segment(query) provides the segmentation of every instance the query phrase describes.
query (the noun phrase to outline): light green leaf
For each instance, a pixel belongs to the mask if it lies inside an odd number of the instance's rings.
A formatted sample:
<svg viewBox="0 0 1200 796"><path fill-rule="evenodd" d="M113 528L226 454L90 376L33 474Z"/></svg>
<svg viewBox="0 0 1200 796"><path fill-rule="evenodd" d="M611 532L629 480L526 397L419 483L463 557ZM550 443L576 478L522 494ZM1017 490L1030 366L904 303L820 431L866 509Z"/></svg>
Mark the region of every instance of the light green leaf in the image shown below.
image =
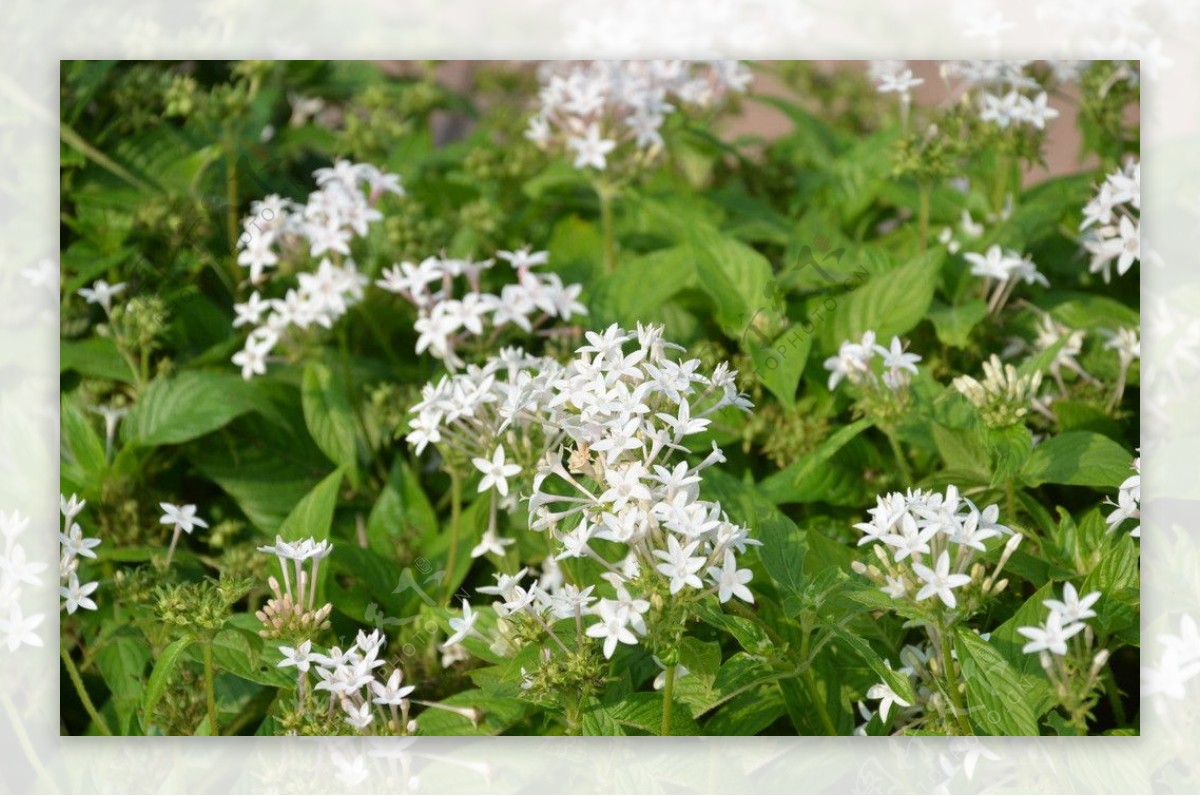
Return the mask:
<svg viewBox="0 0 1200 796"><path fill-rule="evenodd" d="M1117 486L1131 474L1132 457L1121 445L1098 433L1086 431L1072 431L1051 438L1036 446L1021 471L1021 476L1027 485L1036 486L1047 483L1113 488Z"/></svg>
<svg viewBox="0 0 1200 796"><path fill-rule="evenodd" d="M715 308L715 319L725 334L732 339L742 339L758 314L776 318L781 317L780 299L767 289L772 279L771 265L761 254L735 239L723 235L711 226L699 224L688 230L688 244L694 263L700 286L712 300Z"/></svg>
<svg viewBox="0 0 1200 796"><path fill-rule="evenodd" d="M759 378L767 388L789 409L794 408L798 384L812 346L812 335L804 332L800 326L796 325L784 331L768 346L764 346L751 334L744 335L741 342L743 350L748 350Z"/></svg>
<svg viewBox="0 0 1200 796"><path fill-rule="evenodd" d="M805 500L819 500L820 496L811 496L807 488L809 479L837 452L866 429L872 425L873 421L867 418L862 418L838 429L822 442L817 449L763 480L759 486L763 494L774 503L801 502Z"/></svg>
<svg viewBox="0 0 1200 796"><path fill-rule="evenodd" d="M129 735L132 720L142 702L144 671L151 658L149 647L140 634L120 632L107 641L96 654L97 667L109 688L120 725L120 734Z"/></svg>
<svg viewBox="0 0 1200 796"><path fill-rule="evenodd" d="M343 470L339 468L318 483L295 507L283 522L278 532L286 541L293 541L311 537L319 541L328 539L338 495L343 476Z"/></svg>
<svg viewBox="0 0 1200 796"><path fill-rule="evenodd" d="M155 379L141 395L121 424L122 438L129 444L148 446L180 443L197 438L221 428L237 417L255 410L273 420L278 416L272 404L254 385L231 374L203 371L184 371L175 376Z"/></svg>
<svg viewBox="0 0 1200 796"><path fill-rule="evenodd" d="M149 727L153 719L154 709L163 696L182 655L196 641L195 637L189 634L171 643L161 652L147 681L142 703L143 725Z"/></svg>
<svg viewBox="0 0 1200 796"><path fill-rule="evenodd" d="M837 304L822 327L822 349L833 351L844 340L860 337L865 331L873 330L884 345L893 335L903 335L925 318L932 299L944 253L940 250L932 250L905 264L872 276L866 284L836 299Z"/></svg>
<svg viewBox="0 0 1200 796"><path fill-rule="evenodd" d="M997 651L972 630L960 629L957 634L956 649L966 687L968 719L977 733L986 735L1031 736L1039 735L1037 716L1032 705L1039 701L1038 689L1047 687L1043 682L1030 677L1021 677Z"/></svg>
<svg viewBox="0 0 1200 796"><path fill-rule="evenodd" d="M333 463L341 467L349 474L352 485L357 484L358 439L350 398L341 382L335 378L327 366L319 363L310 363L304 370L302 385L302 404L305 421L311 435L318 446Z"/></svg>

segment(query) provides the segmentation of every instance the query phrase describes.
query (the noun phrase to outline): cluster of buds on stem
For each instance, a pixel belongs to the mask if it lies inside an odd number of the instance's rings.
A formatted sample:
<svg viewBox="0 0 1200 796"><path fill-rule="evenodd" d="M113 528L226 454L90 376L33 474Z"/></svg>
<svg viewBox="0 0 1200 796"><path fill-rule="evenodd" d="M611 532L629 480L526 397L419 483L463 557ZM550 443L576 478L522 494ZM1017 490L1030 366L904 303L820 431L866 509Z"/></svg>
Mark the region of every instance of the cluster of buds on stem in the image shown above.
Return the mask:
<svg viewBox="0 0 1200 796"><path fill-rule="evenodd" d="M262 552L276 555L279 561L284 582L282 588L277 578L272 576L267 580L274 596L255 614L265 626L258 632L265 638L289 638L312 635L331 626L328 619L333 607L328 603L318 608L316 604L317 578L320 562L332 552L332 545L326 541L319 542L311 538L290 543L277 536L275 544L257 548ZM311 573L303 569L304 562L312 560ZM290 567L294 573L294 583L289 571Z"/></svg>

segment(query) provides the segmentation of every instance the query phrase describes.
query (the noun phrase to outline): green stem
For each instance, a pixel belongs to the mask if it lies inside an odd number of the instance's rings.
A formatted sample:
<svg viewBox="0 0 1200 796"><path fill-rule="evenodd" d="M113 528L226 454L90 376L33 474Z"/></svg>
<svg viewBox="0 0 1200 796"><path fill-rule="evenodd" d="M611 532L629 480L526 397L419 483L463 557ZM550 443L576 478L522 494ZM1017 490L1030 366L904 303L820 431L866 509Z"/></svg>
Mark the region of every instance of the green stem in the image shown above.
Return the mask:
<svg viewBox="0 0 1200 796"><path fill-rule="evenodd" d="M953 675L954 669L950 634L947 629L941 627L939 631L942 660L943 675L958 726L962 735L967 736L973 735L966 716L966 712L958 686L957 679Z"/></svg>
<svg viewBox="0 0 1200 796"><path fill-rule="evenodd" d="M566 712L567 724L567 734L570 736L576 736L580 735L580 724L579 717L582 698L580 693L576 691L567 696Z"/></svg>
<svg viewBox="0 0 1200 796"><path fill-rule="evenodd" d="M448 606L453 589L454 573L456 566L459 541L462 495L461 477L456 470L451 470L451 534L445 581L445 591L443 599L443 606Z"/></svg>
<svg viewBox="0 0 1200 796"><path fill-rule="evenodd" d="M204 681L207 706L209 721L210 735L214 737L219 736L219 728L215 696L215 674L212 647L212 639L207 639L203 645Z"/></svg>
<svg viewBox="0 0 1200 796"><path fill-rule="evenodd" d="M930 189L928 183L922 182L919 186L919 248L920 252L925 252L928 246L930 211Z"/></svg>
<svg viewBox="0 0 1200 796"><path fill-rule="evenodd" d="M891 431L885 431L890 446L903 480L905 486L912 486L913 482L911 470L899 442Z"/></svg>
<svg viewBox="0 0 1200 796"><path fill-rule="evenodd" d="M111 737L112 733L104 719L97 710L84 685L80 674L67 650L60 647L60 656L63 661L68 674L85 709L93 722L103 735Z"/></svg>
<svg viewBox="0 0 1200 796"><path fill-rule="evenodd" d="M673 702L673 695L676 665L670 664L666 666L665 675L665 682L663 690L663 712L661 730L660 735L665 737L671 735L671 726Z"/></svg>
<svg viewBox="0 0 1200 796"><path fill-rule="evenodd" d="M596 190L599 198L602 233L604 244L604 265L606 273L614 273L617 267L613 213L612 203L613 193L612 189L605 183L597 183Z"/></svg>
<svg viewBox="0 0 1200 796"><path fill-rule="evenodd" d="M800 658L806 665L801 677L816 709L823 728L826 734L830 736L837 736L838 732L815 680L809 658L812 632L806 628L801 643Z"/></svg>

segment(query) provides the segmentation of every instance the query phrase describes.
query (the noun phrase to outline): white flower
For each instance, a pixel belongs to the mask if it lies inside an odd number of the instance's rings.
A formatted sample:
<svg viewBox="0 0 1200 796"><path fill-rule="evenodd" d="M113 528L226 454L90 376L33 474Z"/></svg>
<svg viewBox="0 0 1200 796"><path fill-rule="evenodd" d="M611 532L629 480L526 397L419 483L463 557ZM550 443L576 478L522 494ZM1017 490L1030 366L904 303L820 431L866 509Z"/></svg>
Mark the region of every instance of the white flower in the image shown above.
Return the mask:
<svg viewBox="0 0 1200 796"><path fill-rule="evenodd" d="M104 279L97 279L90 288L80 288L78 294L90 304L99 304L106 313L111 313L112 306L112 299L121 293L125 287L125 283L120 283L109 285Z"/></svg>
<svg viewBox="0 0 1200 796"><path fill-rule="evenodd" d="M881 75L876 89L881 93L887 93L892 92L902 94L908 94L911 89L924 83L923 79L915 78L911 69L906 68Z"/></svg>
<svg viewBox="0 0 1200 796"><path fill-rule="evenodd" d="M970 576L963 574L949 574L950 563L948 551L943 551L937 560L936 569L931 569L917 562L913 562L913 570L924 583L914 599L921 601L935 595L939 597L947 608L954 609L957 603L952 589L963 586L972 582Z"/></svg>
<svg viewBox="0 0 1200 796"><path fill-rule="evenodd" d="M75 573L70 573L68 585L60 588L60 595L64 600L64 606L69 615L75 613L77 609L97 610L97 604L89 597L99 586L99 582L92 582L81 585Z"/></svg>
<svg viewBox="0 0 1200 796"><path fill-rule="evenodd" d="M655 569L670 578L670 593L674 595L689 585L695 588L701 588L703 584L697 574L704 565L705 557L693 557L692 554L700 543L698 539L682 547L675 535L668 535L668 551L654 550L654 555L662 560Z"/></svg>
<svg viewBox="0 0 1200 796"><path fill-rule="evenodd" d="M637 638L628 626L629 614L621 603L603 598L598 605L599 622L588 627L585 632L588 637L604 639L603 650L606 659L611 659L618 643L637 644Z"/></svg>
<svg viewBox="0 0 1200 796"><path fill-rule="evenodd" d="M364 729L373 722L373 715L370 701L356 706L350 700L343 700L341 703L342 707L346 714L346 722L357 729Z"/></svg>
<svg viewBox="0 0 1200 796"><path fill-rule="evenodd" d="M499 537L494 528L489 527L485 532L479 543L470 551L470 558L478 558L490 552L500 557L504 557L504 547L511 545L515 543L515 539L507 539Z"/></svg>
<svg viewBox="0 0 1200 796"><path fill-rule="evenodd" d="M194 504L179 506L164 502L159 505L165 513L160 519L161 524L171 526L190 534L195 527L207 528L209 524L195 516L197 508Z"/></svg>
<svg viewBox="0 0 1200 796"><path fill-rule="evenodd" d="M314 656L311 651L312 644L310 640L306 640L295 647L279 646L279 650L285 657L277 664L277 668L294 667L303 673L307 673L318 656Z"/></svg>
<svg viewBox="0 0 1200 796"><path fill-rule="evenodd" d="M1043 650L1047 650L1055 654L1064 655L1068 652L1066 642L1084 629L1085 625L1080 622L1070 624L1064 627L1062 615L1052 610L1045 625L1041 627L1018 627L1016 631L1031 640L1022 647L1024 653L1037 653Z"/></svg>
<svg viewBox="0 0 1200 796"><path fill-rule="evenodd" d="M576 169L582 169L590 166L602 172L606 167L606 155L615 148L617 142L607 139L601 138L599 126L594 122L587 127L584 136L572 136L567 139L567 145L577 153L573 164Z"/></svg>
<svg viewBox="0 0 1200 796"><path fill-rule="evenodd" d="M1044 605L1052 611L1058 613L1065 624L1069 624L1097 616L1091 608L1101 596L1100 591L1094 591L1080 598L1073 584L1065 583L1063 593L1063 600L1048 599L1043 601Z"/></svg>
<svg viewBox="0 0 1200 796"><path fill-rule="evenodd" d="M386 683L382 684L377 681L372 681L371 687L375 695L373 703L383 705L399 705L415 690L415 686L401 686L403 675L401 669L395 668Z"/></svg>
<svg viewBox="0 0 1200 796"><path fill-rule="evenodd" d="M478 488L478 492L483 492L494 486L501 496L508 495L508 487L507 478L518 474L522 471L520 465L514 464L506 464L506 457L504 447L498 445L490 461L481 457L476 457L472 459L473 464L483 475Z"/></svg>
<svg viewBox="0 0 1200 796"><path fill-rule="evenodd" d="M869 688L866 695L867 699L880 699L879 712L881 720L886 723L891 709L894 703L903 707L911 707L910 703L898 696L890 686L885 683L878 683Z"/></svg>
<svg viewBox="0 0 1200 796"><path fill-rule="evenodd" d="M725 553L723 566L715 566L710 569L710 573L718 587L718 598L721 603L728 602L731 597L735 596L749 603L754 603L754 597L746 585L752 578L752 571L748 569L738 569L733 552L727 549Z"/></svg>
<svg viewBox="0 0 1200 796"><path fill-rule="evenodd" d="M450 627L453 632L441 646L445 650L464 640L469 636L479 636L474 627L480 616L472 610L470 604L464 599L462 603L462 617L454 617L449 620Z"/></svg>

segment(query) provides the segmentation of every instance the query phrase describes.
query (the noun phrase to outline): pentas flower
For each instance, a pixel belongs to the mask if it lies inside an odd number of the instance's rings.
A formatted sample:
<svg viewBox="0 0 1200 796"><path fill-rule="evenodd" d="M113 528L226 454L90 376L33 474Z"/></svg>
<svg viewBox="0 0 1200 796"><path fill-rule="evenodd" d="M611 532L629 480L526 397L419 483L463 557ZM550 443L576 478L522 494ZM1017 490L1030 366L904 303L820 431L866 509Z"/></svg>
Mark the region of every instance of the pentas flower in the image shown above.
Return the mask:
<svg viewBox="0 0 1200 796"><path fill-rule="evenodd" d="M1018 284L1038 284L1049 288L1049 282L1029 257L1014 251L1002 249L998 244L993 244L984 253L966 252L962 255L971 266L970 274L984 278L988 312L994 314L999 312L1007 301Z"/></svg>
<svg viewBox="0 0 1200 796"><path fill-rule="evenodd" d="M244 348L231 357L246 379L266 373L266 361L291 327L305 329L317 326L328 329L362 298L368 278L359 272L351 255L350 243L366 235L370 225L384 218L376 206L383 193L403 195L397 176L383 173L373 165L337 161L332 168L318 169L314 174L318 187L304 204L274 195L252 203L237 244L237 263L249 270L249 282L254 289L247 301L236 304L234 327L250 327ZM281 287L273 298L264 297L270 271L283 262L299 266L315 260L314 270L299 268L295 287Z"/></svg>
<svg viewBox="0 0 1200 796"><path fill-rule="evenodd" d="M338 715L344 726L357 733L407 735L416 730L415 723L408 720L412 702L407 698L415 691L415 686L402 686L403 672L398 666L392 667L389 676L382 675L387 663L381 656L386 643L384 635L377 630L369 634L359 630L353 644L346 649L332 647L325 653L314 650L311 640L306 640L295 647L280 646L279 651L285 656L276 664L280 668L295 668L297 673L296 708L298 714L314 717ZM310 674L315 675L315 686L310 687Z"/></svg>
<svg viewBox="0 0 1200 796"><path fill-rule="evenodd" d="M329 626L328 618L333 606L328 603L320 607L316 605L317 578L321 561L332 553L333 543L309 538L288 542L277 536L274 544L258 547L259 552L276 555L284 582L282 587L274 575L268 578L273 597L255 614L264 626L259 635L269 638L284 638L312 634ZM309 571L304 568L305 562L312 562ZM284 652L290 657L292 652Z"/></svg>
<svg viewBox="0 0 1200 796"><path fill-rule="evenodd" d="M539 70L539 108L531 118L524 136L540 148L571 152L575 169L608 170L610 157L619 153L624 160L643 162L653 157L664 145L660 130L667 116L682 106L712 107L730 92L744 92L751 78L749 71L737 61L640 61L543 62Z"/></svg>
<svg viewBox="0 0 1200 796"><path fill-rule="evenodd" d="M77 292L89 304L99 304L106 314L111 314L112 308L112 300L118 295L123 292L126 287L125 283L110 284L101 278L94 282L90 288L82 288Z"/></svg>
<svg viewBox="0 0 1200 796"><path fill-rule="evenodd" d="M1033 62L1016 60L998 61L947 61L941 66L942 77L948 81L960 80L954 87L955 92L971 94L980 119L1002 129L1023 126L1043 131L1048 123L1060 115L1058 111L1049 105L1047 91L1027 69ZM992 25L993 21L986 21L985 25Z"/></svg>
<svg viewBox="0 0 1200 796"><path fill-rule="evenodd" d="M952 383L956 390L966 397L980 412L981 416L989 426L1000 428L1010 426L1020 422L1028 413L1042 380L1041 370L1021 375L1013 365L1002 363L997 355L993 354L983 364L984 378L982 382L970 376L964 375L955 378Z"/></svg>
<svg viewBox="0 0 1200 796"><path fill-rule="evenodd" d="M548 262L548 252L533 252L527 246L514 252L503 251L496 254L511 265L516 282L505 284L497 294L483 291L482 275L495 273L493 258L479 262L430 256L419 263L403 262L384 270L376 285L403 298L417 309L418 317L413 327L418 333L416 353L428 353L456 371L465 365L458 351L469 340L486 335L494 342L499 333L517 330L529 335L553 319L565 322L576 316L587 315L587 308L578 300L583 288L577 284L565 285L555 273L538 274L531 269ZM463 292L455 292L463 281Z"/></svg>
<svg viewBox="0 0 1200 796"><path fill-rule="evenodd" d="M1106 284L1110 281L1114 264L1118 275L1123 277L1141 257L1140 228L1140 160L1131 157L1124 167L1108 175L1093 198L1083 209L1084 218L1079 227L1084 234L1082 242L1085 249L1092 257L1089 267L1090 273L1100 273Z"/></svg>
<svg viewBox="0 0 1200 796"><path fill-rule="evenodd" d="M164 502L159 504L164 513L159 523L173 527L173 533L169 548L166 562L169 567L181 533L191 534L195 527L207 528L209 524L196 516L197 507L191 504L180 506Z"/></svg>
<svg viewBox="0 0 1200 796"><path fill-rule="evenodd" d="M636 644L652 632L665 637L678 632L688 604L712 594L722 603L735 598L753 603L750 569L737 567L737 556L753 543L746 528L731 523L719 504L701 499L701 471L725 459L717 446L695 467L679 459L688 451L687 438L704 431L713 415L729 406L743 411L750 405L734 386L736 374L722 364L710 376L699 371L699 360L678 361L669 354L679 348L662 339L662 327L639 327L633 333L614 325L601 332L590 332L567 365L515 357L506 379L489 381L506 385L496 403L504 420L495 438L512 439L512 449L538 452L527 505L530 528L550 534L556 547L547 563L576 557L596 560L605 569L604 582L521 586L522 574L500 577L496 586L482 590L499 598L493 607L505 623L497 628L496 648L507 649L505 629L525 624L564 650L552 623L572 619L577 637L601 640L601 654L611 658L620 644ZM453 620L453 641L462 641L475 616L465 604L463 618ZM492 472L503 459L496 456L476 462L478 469ZM542 428L539 444L532 448L534 426ZM663 601L664 608L651 611L653 601Z"/></svg>
<svg viewBox="0 0 1200 796"><path fill-rule="evenodd" d="M994 504L981 509L951 484L944 493L915 490L878 496L876 507L870 510L871 520L853 526L863 534L858 545L871 544L876 561L871 564L855 561L854 570L870 578L910 616L934 616L933 602L939 605L942 612L954 619L974 610L985 600L1005 589L1007 581L998 580L1001 570L1022 539L999 521L999 510ZM987 551L987 540L1009 536L994 570L989 575L977 558ZM961 605L960 594L965 591L971 593L967 605Z"/></svg>
<svg viewBox="0 0 1200 796"><path fill-rule="evenodd" d="M917 374L917 364L923 357L905 351L905 346L899 338L894 336L887 348L877 344L875 332L868 329L859 341L847 340L841 344L837 354L825 360L824 367L830 371L828 386L831 391L843 380L867 392L879 392L883 387L888 392L899 395L905 392L911 383L912 376ZM873 366L878 356L883 366L878 374Z"/></svg>
<svg viewBox="0 0 1200 796"><path fill-rule="evenodd" d="M1115 506L1115 510L1110 513L1106 519L1109 533L1113 532L1127 520L1132 519L1140 520L1140 456L1134 459L1132 467L1136 474L1130 476L1119 486L1118 497L1115 503L1109 499L1105 501L1110 505ZM1140 523L1129 532L1133 538L1140 538Z"/></svg>
<svg viewBox="0 0 1200 796"><path fill-rule="evenodd" d="M81 610L97 610L98 606L92 596L99 588L99 581L80 581L81 559L97 559L95 548L101 544L101 539L85 537L80 525L75 520L86 508L86 501L78 499L74 494L69 498L59 495L64 528L58 533L60 545L59 573L60 577L59 595L63 600L60 609L72 615ZM23 584L40 585L39 573L45 569L45 563L26 561L25 551L15 540L16 535L28 525L28 518L21 519L19 513L7 516L0 512L0 530L4 531L5 541L4 556L0 557L0 595L9 587Z"/></svg>

